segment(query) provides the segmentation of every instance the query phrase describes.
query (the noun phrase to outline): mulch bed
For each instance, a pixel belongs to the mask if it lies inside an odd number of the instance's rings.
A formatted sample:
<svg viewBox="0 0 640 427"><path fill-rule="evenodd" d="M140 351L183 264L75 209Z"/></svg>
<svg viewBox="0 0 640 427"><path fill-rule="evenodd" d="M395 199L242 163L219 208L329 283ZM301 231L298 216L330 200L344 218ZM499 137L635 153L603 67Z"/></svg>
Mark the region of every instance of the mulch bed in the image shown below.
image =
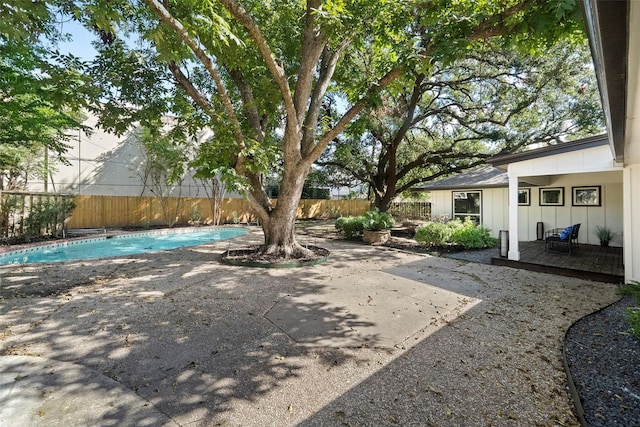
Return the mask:
<svg viewBox="0 0 640 427"><path fill-rule="evenodd" d="M640 426L640 369L638 365L640 358L640 340L629 332L630 326L626 319L626 307L636 306L635 301L632 297L624 297L620 301L581 319L568 330L565 339L565 353L570 372L577 390L584 412L584 417L588 426Z"/></svg>
<svg viewBox="0 0 640 427"><path fill-rule="evenodd" d="M229 250L222 254L221 259L222 262L237 265L242 265L262 267L272 267L285 266L290 267L308 265L323 261L329 256L330 252L326 249L314 246L309 246L306 248L313 252L312 256L288 259L284 259L278 255L272 254L264 254L259 252L260 246L256 246L245 249Z"/></svg>

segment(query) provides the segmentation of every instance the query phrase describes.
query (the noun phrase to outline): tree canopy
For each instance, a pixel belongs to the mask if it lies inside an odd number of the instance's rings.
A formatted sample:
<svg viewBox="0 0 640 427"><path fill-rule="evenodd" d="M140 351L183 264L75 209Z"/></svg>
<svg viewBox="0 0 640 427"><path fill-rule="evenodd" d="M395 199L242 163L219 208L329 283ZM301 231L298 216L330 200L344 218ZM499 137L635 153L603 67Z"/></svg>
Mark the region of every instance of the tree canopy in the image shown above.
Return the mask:
<svg viewBox="0 0 640 427"><path fill-rule="evenodd" d="M589 135L602 131L603 121L588 48L584 39L571 42L562 40L542 55L532 55L510 48L506 49L489 42L480 43L464 57L449 63L433 63L428 71L406 73L381 94L381 103L360 115L323 155L318 163L350 175L371 188L377 208L386 211L395 196L419 184L485 163L488 157L524 149L534 144L538 146ZM366 60L361 60L361 68L365 68Z"/></svg>
<svg viewBox="0 0 640 427"><path fill-rule="evenodd" d="M383 92L398 80L414 73L425 73L437 63L446 64L466 55L479 41L492 38L498 43L530 51L580 31L580 12L574 0L506 0L502 1L452 0L355 0L299 1L225 0L137 1L62 0L53 3L100 35L100 54L91 71L96 81L101 83L101 125L122 133L128 123L138 122L146 126L159 125L159 115L173 113L178 117L177 127L187 134L206 126L214 131L214 155L205 160L213 167L228 167L243 185L265 232L264 252L286 255L305 255L307 251L296 243L294 229L296 208L310 167L334 139L364 111L382 103ZM276 205L269 200L263 186L263 176L275 163L282 166L281 188ZM322 114L339 99L346 100L348 108L337 115ZM368 52L365 73L358 60L360 52Z"/></svg>
<svg viewBox="0 0 640 427"><path fill-rule="evenodd" d="M0 189L15 189L17 177L25 178L24 174L27 164L33 164L34 159L46 149L63 160L67 147L66 142L72 138L71 131L80 127L80 112L88 101L90 89L87 76L83 74L83 62L71 55L62 55L53 49L51 43L61 36L56 30L53 19L44 2L3 2L0 8L3 19L0 25L0 121L4 124L0 129Z"/></svg>

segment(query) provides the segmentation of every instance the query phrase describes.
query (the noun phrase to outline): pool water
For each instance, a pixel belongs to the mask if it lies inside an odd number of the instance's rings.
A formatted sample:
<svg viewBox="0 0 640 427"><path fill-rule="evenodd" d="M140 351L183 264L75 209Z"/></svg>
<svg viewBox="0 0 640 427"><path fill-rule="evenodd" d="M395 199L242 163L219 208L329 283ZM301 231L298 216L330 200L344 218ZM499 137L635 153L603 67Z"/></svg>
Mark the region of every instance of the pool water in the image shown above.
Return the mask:
<svg viewBox="0 0 640 427"><path fill-rule="evenodd" d="M159 232L149 232L100 237L39 246L0 254L0 264L19 264L53 262L112 257L167 250L234 238L247 233L248 229L236 228L210 228L210 229L194 231L174 230Z"/></svg>

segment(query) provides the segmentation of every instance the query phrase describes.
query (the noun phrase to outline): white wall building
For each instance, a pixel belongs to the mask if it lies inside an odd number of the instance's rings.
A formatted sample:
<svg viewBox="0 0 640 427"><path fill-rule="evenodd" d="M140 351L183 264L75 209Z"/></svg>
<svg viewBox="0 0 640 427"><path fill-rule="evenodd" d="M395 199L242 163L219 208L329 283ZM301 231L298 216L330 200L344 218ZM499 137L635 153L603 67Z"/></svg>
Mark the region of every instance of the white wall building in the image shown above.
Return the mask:
<svg viewBox="0 0 640 427"><path fill-rule="evenodd" d="M509 173L517 175L517 238L521 241L533 241L539 238L538 222L543 224L543 231L580 223L579 243L600 244L594 230L597 226L609 228L616 236L611 242L611 246L623 246L623 204L622 167L611 160L607 136L600 136L542 148L521 153L496 157L490 161L495 167L483 167L436 181L420 187L423 191L431 191L432 218L447 217L452 218L469 216L491 230L493 236L498 237L499 230L510 230ZM597 197L586 201L580 197L586 193ZM558 169L564 169L565 173L557 174ZM565 164L570 165L570 169L560 167ZM510 231L510 239L516 234Z"/></svg>
<svg viewBox="0 0 640 427"><path fill-rule="evenodd" d="M56 164L53 173L48 178L46 183L42 181L32 181L28 183L28 191L44 191L82 195L129 196L153 196L149 182L145 186L144 173L145 155L134 129L121 136L106 132L96 127L97 117L92 115L83 124L93 130L88 134L79 130L77 136L71 144L71 148L66 154L69 165ZM192 172L189 172L181 185L174 185L169 188L168 196L197 197L207 197L201 182L192 178ZM200 142L211 135L204 133L199 138ZM228 195L233 197L238 195Z"/></svg>

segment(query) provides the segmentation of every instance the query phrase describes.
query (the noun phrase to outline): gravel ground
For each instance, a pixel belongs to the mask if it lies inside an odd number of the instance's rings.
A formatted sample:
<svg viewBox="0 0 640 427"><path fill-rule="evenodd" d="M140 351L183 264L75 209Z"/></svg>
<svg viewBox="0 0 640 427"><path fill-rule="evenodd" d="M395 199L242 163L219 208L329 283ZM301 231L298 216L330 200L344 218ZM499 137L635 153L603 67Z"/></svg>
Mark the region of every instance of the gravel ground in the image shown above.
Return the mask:
<svg viewBox="0 0 640 427"><path fill-rule="evenodd" d="M565 339L565 358L579 401L577 405L577 415L581 423L596 427L625 426L640 426L640 370L637 365L640 358L640 340L629 333L629 324L626 319L626 308L638 306L632 297L626 297L577 321L567 332ZM483 250L454 252L442 255L448 258L485 264L491 264L491 257L499 256L497 248ZM408 250L415 249L415 243L409 239L395 238L391 246L398 248L403 247Z"/></svg>

